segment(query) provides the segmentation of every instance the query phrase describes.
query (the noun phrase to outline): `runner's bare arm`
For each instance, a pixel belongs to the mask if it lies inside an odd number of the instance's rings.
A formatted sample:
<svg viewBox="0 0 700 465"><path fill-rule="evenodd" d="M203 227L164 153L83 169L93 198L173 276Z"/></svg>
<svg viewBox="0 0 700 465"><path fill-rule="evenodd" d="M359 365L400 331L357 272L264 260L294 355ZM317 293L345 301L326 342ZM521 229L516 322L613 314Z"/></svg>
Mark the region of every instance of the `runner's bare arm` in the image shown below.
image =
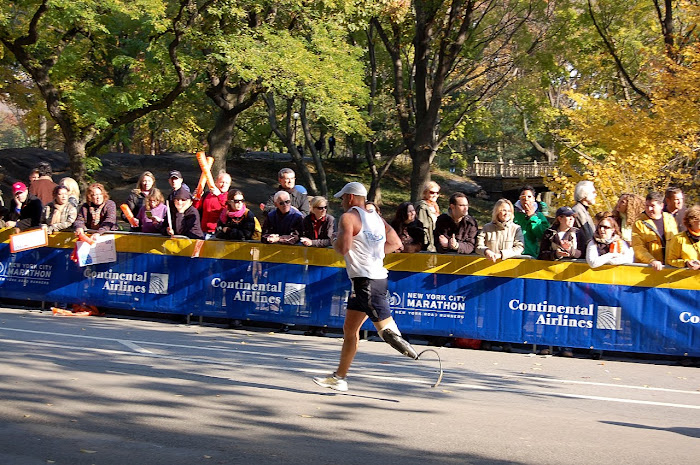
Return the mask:
<svg viewBox="0 0 700 465"><path fill-rule="evenodd" d="M338 230L335 242L333 244L334 250L342 255L346 255L352 246L353 238L359 231L361 228L357 226L360 225L360 221L359 214L353 211L344 213L340 218Z"/></svg>

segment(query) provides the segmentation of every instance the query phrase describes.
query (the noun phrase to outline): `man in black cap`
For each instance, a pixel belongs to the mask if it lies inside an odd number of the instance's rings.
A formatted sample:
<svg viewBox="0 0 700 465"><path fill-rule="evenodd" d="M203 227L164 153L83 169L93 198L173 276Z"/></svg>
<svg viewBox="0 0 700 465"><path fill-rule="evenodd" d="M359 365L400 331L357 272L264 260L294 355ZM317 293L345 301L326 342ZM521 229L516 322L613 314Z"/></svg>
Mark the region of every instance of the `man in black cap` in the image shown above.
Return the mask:
<svg viewBox="0 0 700 465"><path fill-rule="evenodd" d="M192 205L192 198L188 189L180 188L174 193L174 197L172 201L172 210L171 212L172 226L167 217L163 223L165 232L171 236L176 235L185 236L194 239L203 239L204 235L201 228L200 217L199 212Z"/></svg>
<svg viewBox="0 0 700 465"><path fill-rule="evenodd" d="M181 190L185 190L189 195L191 191L189 187L183 182L183 178L181 172L177 170L170 171L168 181L172 189L166 200L170 210L171 215L175 213L175 209L173 201L177 193Z"/></svg>

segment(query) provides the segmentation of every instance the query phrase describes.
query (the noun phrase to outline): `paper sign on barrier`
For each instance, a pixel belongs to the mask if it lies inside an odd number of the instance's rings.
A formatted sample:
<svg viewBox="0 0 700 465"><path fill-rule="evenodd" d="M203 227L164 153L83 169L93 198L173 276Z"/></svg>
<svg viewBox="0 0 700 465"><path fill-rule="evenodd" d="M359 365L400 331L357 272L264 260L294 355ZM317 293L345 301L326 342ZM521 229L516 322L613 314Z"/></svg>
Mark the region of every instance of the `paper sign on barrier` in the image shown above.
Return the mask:
<svg viewBox="0 0 700 465"><path fill-rule="evenodd" d="M10 236L10 247L11 253L14 253L35 248L46 246L48 245L48 235L46 229L40 228L16 234Z"/></svg>
<svg viewBox="0 0 700 465"><path fill-rule="evenodd" d="M115 242L113 236L99 236L93 245L86 242L80 241L77 242L77 250L78 266L83 267L89 265L104 263L111 263L117 261Z"/></svg>

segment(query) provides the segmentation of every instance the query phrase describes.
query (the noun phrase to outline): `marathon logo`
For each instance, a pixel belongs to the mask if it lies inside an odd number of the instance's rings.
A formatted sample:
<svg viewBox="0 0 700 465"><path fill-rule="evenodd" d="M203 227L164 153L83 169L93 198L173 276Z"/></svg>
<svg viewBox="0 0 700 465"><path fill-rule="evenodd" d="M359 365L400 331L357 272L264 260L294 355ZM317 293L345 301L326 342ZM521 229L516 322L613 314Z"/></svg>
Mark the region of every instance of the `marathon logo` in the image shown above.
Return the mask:
<svg viewBox="0 0 700 465"><path fill-rule="evenodd" d="M462 319L466 310L466 297L458 295L450 295L430 293L419 293L411 292L404 294L400 294L393 292L390 297L390 303L395 315L405 315L425 317L450 318Z"/></svg>
<svg viewBox="0 0 700 465"><path fill-rule="evenodd" d="M30 284L48 284L52 275L52 265L29 263L19 263L11 262L7 264L0 262L0 279L8 281L19 282L23 282L25 285Z"/></svg>

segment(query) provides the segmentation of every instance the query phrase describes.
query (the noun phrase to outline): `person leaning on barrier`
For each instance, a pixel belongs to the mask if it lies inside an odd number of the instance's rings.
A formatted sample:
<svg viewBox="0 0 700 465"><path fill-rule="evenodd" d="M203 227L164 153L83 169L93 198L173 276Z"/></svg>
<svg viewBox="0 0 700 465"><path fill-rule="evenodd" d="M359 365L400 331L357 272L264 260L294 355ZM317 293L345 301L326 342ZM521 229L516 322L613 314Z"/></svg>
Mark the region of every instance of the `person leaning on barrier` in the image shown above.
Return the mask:
<svg viewBox="0 0 700 465"><path fill-rule="evenodd" d="M298 243L302 228L302 214L295 208L291 204L289 193L283 189L274 194L273 201L277 207L266 215L262 230L262 243L276 243L292 245Z"/></svg>
<svg viewBox="0 0 700 465"><path fill-rule="evenodd" d="M29 193L26 185L21 182L17 182L12 185L13 198L10 203L3 219L6 227L15 228L19 232L21 232L39 226L42 212L42 201L35 196Z"/></svg>
<svg viewBox="0 0 700 465"><path fill-rule="evenodd" d="M665 263L665 254L671 239L678 233L676 220L671 214L663 212L663 195L657 192L652 192L647 195L645 211L635 223L633 229L632 244L637 262L647 264L659 272Z"/></svg>
<svg viewBox="0 0 700 465"><path fill-rule="evenodd" d="M125 203L131 211L134 217L136 217L145 203L147 197L156 186L155 176L149 171L145 171L140 176L134 189L130 193ZM121 216L124 221L127 221L125 216L122 212Z"/></svg>
<svg viewBox="0 0 700 465"><path fill-rule="evenodd" d="M146 233L161 233L163 223L167 215L167 210L162 192L158 188L152 187L144 201L143 205L137 213L136 218L138 225L137 229L141 232Z"/></svg>
<svg viewBox="0 0 700 465"><path fill-rule="evenodd" d="M441 214L436 221L434 233L434 242L438 253L452 253L469 254L474 252L476 247L476 239L478 231L478 224L475 218L468 214L469 204L467 197L464 193L458 192L450 196L448 213Z"/></svg>
<svg viewBox="0 0 700 465"><path fill-rule="evenodd" d="M585 180L580 182L575 186L574 197L576 204L571 207L575 214L575 226L580 230L586 244L591 240L595 231L595 224L589 212L589 206L596 204L597 193L592 181Z"/></svg>
<svg viewBox="0 0 700 465"><path fill-rule="evenodd" d="M596 268L606 264L613 265L617 265L630 264L634 262L634 252L621 237L619 227L611 212L602 212L596 215L597 225L593 238L587 245L586 261L591 268Z"/></svg>
<svg viewBox="0 0 700 465"><path fill-rule="evenodd" d="M56 232L65 230L72 227L77 217L77 208L68 202L69 196L67 187L58 184L54 190L53 201L44 206L41 219L41 224L46 227L49 234Z"/></svg>
<svg viewBox="0 0 700 465"><path fill-rule="evenodd" d="M664 194L664 211L672 215L676 221L678 230L680 232L685 232L684 217L686 212L684 195L681 189L677 187L669 187Z"/></svg>
<svg viewBox="0 0 700 465"><path fill-rule="evenodd" d="M172 236L178 235L187 237L191 239L204 239L204 235L201 228L199 212L192 205L192 196L188 189L181 188L175 192L173 200L173 210L171 213L172 226L167 216L163 223L163 227L166 234Z"/></svg>
<svg viewBox="0 0 700 465"><path fill-rule="evenodd" d="M483 256L494 262L500 259L504 260L522 254L524 250L524 240L521 227L513 222L513 205L508 199L501 199L495 203L492 213L492 221L486 224L478 235L476 250L478 254Z"/></svg>
<svg viewBox="0 0 700 465"><path fill-rule="evenodd" d="M625 193L620 196L612 215L620 227L621 236L631 247L632 237L632 231L634 224L638 218L645 209L645 202L644 198L638 195L630 193Z"/></svg>
<svg viewBox="0 0 700 465"><path fill-rule="evenodd" d="M54 200L54 190L57 185L52 178L52 166L47 162L40 162L36 168L39 175L37 179L31 182L28 189L30 194L34 195L41 200L43 206Z"/></svg>
<svg viewBox="0 0 700 465"><path fill-rule="evenodd" d="M408 202L403 202L397 208L395 216L390 224L397 234L402 242L402 246L399 251L405 253L417 253L426 248L425 232L422 223L416 217L416 212L412 203Z"/></svg>
<svg viewBox="0 0 700 465"><path fill-rule="evenodd" d="M541 260L579 259L583 254L583 250L586 246L578 228L573 226L575 213L571 208L565 206L557 210L555 220L551 227L545 231L540 242L540 251L537 258Z"/></svg>
<svg viewBox="0 0 700 465"><path fill-rule="evenodd" d="M74 225L76 237L86 231L84 230L97 230L96 236L101 234L107 231L118 230L116 211L116 205L114 201L110 200L109 195L104 186L99 183L93 183L87 189L86 195L87 201L80 208Z"/></svg>
<svg viewBox="0 0 700 465"><path fill-rule="evenodd" d="M441 213L437 201L440 194L440 187L435 181L429 181L424 186L421 199L415 204L416 215L417 219L423 226L427 243L426 250L429 252L437 252L434 233L437 220Z"/></svg>
<svg viewBox="0 0 700 465"><path fill-rule="evenodd" d="M215 237L219 239L232 240L251 240L255 232L255 218L253 213L247 208L242 190L230 190L228 193L228 199L225 207L220 214L215 233Z"/></svg>
<svg viewBox="0 0 700 465"><path fill-rule="evenodd" d="M271 195L264 206L263 211L266 215L270 212L275 210L277 206L274 198L277 192L283 191L287 193L291 202L291 206L298 210L304 216L310 213L309 203L307 195L302 193L295 189L295 172L289 168L284 168L279 171L278 176L279 185L277 191Z"/></svg>
<svg viewBox="0 0 700 465"><path fill-rule="evenodd" d="M335 221L334 217L328 214L328 203L327 199L321 196L315 196L310 203L311 209L311 213L303 218L302 223L302 231L300 243L306 246L317 247L329 247L331 244L331 239L335 233Z"/></svg>
<svg viewBox="0 0 700 465"><path fill-rule="evenodd" d="M667 254L667 263L671 266L679 268L688 268L694 270L700 270L700 205L694 205L686 210L683 221L686 230L675 235L670 242Z"/></svg>
<svg viewBox="0 0 700 465"><path fill-rule="evenodd" d="M534 257L538 256L540 242L545 232L549 227L549 221L543 213L538 211L539 205L536 199L536 190L531 186L524 186L520 191L519 199L514 206L514 223L520 226L524 237L524 254Z"/></svg>

